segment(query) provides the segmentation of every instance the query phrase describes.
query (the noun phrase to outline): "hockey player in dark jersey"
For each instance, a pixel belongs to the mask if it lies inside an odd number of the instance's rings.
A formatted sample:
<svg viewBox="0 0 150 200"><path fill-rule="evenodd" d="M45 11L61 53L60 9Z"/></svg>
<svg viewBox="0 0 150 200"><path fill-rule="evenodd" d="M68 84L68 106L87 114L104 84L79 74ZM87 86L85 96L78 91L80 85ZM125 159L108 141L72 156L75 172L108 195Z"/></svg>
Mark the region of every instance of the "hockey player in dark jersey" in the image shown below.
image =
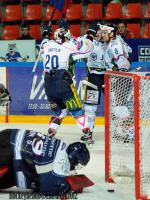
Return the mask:
<svg viewBox="0 0 150 200"><path fill-rule="evenodd" d="M0 84L0 106L6 106L10 103L11 99L11 98L8 91L3 84Z"/></svg>
<svg viewBox="0 0 150 200"><path fill-rule="evenodd" d="M51 137L42 134L36 131L15 129L8 129L0 131L0 189L5 189L14 186L21 188L31 189L34 191L50 195L62 195L67 193L72 189L71 185L67 182L66 178L73 169L74 171L79 164L83 166L87 165L90 159L90 155L88 149L84 143L76 142L68 145L61 140Z"/></svg>

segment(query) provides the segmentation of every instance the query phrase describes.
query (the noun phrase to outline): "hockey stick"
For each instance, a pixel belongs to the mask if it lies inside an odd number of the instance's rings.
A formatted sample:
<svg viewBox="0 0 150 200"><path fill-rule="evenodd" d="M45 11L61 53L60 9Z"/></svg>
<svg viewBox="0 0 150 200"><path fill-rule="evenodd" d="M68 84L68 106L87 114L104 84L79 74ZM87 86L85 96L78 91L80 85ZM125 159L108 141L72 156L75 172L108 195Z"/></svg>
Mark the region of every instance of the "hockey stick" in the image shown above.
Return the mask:
<svg viewBox="0 0 150 200"><path fill-rule="evenodd" d="M56 0L56 3L52 12L50 20L48 25L51 26L51 23L54 15L57 8L57 6L59 2L59 0Z"/></svg>
<svg viewBox="0 0 150 200"><path fill-rule="evenodd" d="M52 12L51 17L49 21L48 26L51 26L52 20L56 10L57 6L59 2L59 0L57 0L55 6L54 4L54 8ZM37 65L40 59L41 54L40 49L38 55L38 56L33 67L32 71L34 74L37 67Z"/></svg>
<svg viewBox="0 0 150 200"><path fill-rule="evenodd" d="M146 66L140 66L131 71L132 72L136 72L140 70Z"/></svg>

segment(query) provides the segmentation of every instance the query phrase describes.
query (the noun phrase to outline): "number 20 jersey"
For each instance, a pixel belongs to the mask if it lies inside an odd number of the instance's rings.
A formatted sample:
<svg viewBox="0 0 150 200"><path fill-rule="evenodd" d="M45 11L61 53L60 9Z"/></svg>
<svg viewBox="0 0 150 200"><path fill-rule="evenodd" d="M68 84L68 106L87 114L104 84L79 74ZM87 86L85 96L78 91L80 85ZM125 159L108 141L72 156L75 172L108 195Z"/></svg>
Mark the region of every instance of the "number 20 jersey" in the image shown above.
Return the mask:
<svg viewBox="0 0 150 200"><path fill-rule="evenodd" d="M61 69L68 70L69 66L69 56L72 54L74 60L80 59L83 58L87 58L93 49L93 42L85 38L84 38L80 47L81 48L77 48L77 46L70 41L62 43L58 41L50 40L50 41L45 43L42 48L43 48L43 52L42 54L44 66L44 70L45 72L49 72L52 70L59 70Z"/></svg>
<svg viewBox="0 0 150 200"><path fill-rule="evenodd" d="M69 43L66 42L62 44L62 43L57 42L53 40L50 40L50 41L44 44L43 47L43 55L44 71L46 72L50 72L52 70L58 70L63 69L68 70L69 63L69 58L70 54L74 52L74 49L70 47Z"/></svg>

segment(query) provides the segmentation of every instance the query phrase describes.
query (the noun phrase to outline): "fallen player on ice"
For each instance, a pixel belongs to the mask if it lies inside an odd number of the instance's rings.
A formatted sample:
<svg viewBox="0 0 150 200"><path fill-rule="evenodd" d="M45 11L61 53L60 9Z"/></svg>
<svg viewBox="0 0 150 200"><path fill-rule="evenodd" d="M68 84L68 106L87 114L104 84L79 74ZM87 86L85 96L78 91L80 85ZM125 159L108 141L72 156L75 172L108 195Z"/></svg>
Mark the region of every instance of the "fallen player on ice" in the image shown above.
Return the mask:
<svg viewBox="0 0 150 200"><path fill-rule="evenodd" d="M81 190L85 187L88 187L94 184L84 175L75 175L69 176L69 173L74 170L76 170L77 165L86 166L90 159L90 155L89 151L84 143L79 142L75 142L69 145L68 145L61 140L54 137L50 137L42 134L36 131L15 129L7 129L0 132L0 189L6 189L15 186L19 188L30 189L34 192L38 192L43 193L47 195L54 195L58 196L66 194L71 191L77 191Z"/></svg>

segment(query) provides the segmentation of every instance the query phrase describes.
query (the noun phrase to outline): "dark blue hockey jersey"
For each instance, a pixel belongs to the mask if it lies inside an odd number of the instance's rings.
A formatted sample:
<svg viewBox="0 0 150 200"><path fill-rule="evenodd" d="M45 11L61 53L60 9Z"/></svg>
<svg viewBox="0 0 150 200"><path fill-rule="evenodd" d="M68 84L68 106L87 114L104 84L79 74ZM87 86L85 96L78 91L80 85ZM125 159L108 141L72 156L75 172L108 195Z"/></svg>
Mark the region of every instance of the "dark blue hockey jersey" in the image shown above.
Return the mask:
<svg viewBox="0 0 150 200"><path fill-rule="evenodd" d="M16 186L23 188L28 188L32 189L52 195L61 195L65 193L69 189L69 185L65 182L65 177L70 171L70 165L67 153L66 152L67 144L62 141L53 137L50 137L34 131L29 130L25 130L13 129L11 136L11 146L14 153L14 168L16 176Z"/></svg>

